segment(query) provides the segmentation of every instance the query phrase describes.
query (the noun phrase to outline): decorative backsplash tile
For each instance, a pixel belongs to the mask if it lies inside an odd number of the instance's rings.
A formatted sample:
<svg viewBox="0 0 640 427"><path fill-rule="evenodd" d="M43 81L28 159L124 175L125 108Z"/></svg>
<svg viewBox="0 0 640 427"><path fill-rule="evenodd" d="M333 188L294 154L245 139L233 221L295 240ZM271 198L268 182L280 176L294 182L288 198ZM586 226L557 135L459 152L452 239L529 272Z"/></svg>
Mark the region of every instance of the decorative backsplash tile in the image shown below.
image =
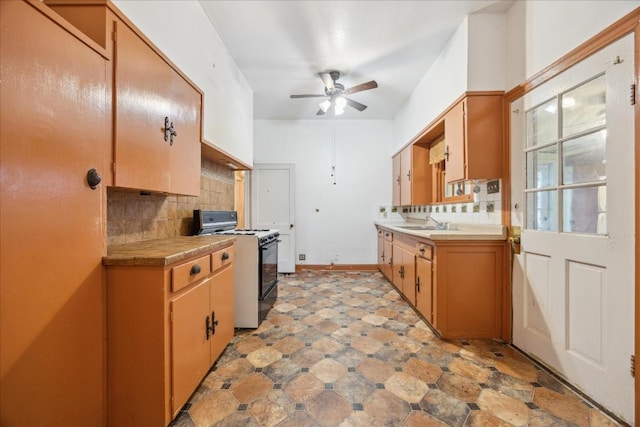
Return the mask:
<svg viewBox="0 0 640 427"><path fill-rule="evenodd" d="M480 191L473 193L473 200L466 203L438 204L422 206L416 206L404 207L402 210L402 217L425 220L427 215L432 215L436 220L455 223L502 224L502 214L501 209L502 205L501 196L502 186L499 179L497 186L499 191L488 195L488 183L491 182L491 187L496 188L494 180L490 181L484 180L476 180L475 184Z"/></svg>
<svg viewBox="0 0 640 427"><path fill-rule="evenodd" d="M152 194L114 188L107 188L107 244L111 245L174 236L191 234L191 226L194 209L221 210L234 210L234 172L210 161L202 159L200 197L160 194Z"/></svg>

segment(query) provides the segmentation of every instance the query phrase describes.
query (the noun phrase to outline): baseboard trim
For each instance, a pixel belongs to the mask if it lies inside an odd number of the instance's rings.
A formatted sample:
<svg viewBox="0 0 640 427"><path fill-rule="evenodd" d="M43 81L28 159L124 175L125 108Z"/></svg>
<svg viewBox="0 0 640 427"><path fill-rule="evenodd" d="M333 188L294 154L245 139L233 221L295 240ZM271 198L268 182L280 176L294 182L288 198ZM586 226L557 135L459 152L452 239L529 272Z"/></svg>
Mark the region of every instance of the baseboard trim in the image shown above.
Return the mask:
<svg viewBox="0 0 640 427"><path fill-rule="evenodd" d="M318 271L322 270L339 271L377 271L378 269L377 264L339 264L319 265L301 264L297 264L295 270L296 272L300 272L306 270L314 270Z"/></svg>

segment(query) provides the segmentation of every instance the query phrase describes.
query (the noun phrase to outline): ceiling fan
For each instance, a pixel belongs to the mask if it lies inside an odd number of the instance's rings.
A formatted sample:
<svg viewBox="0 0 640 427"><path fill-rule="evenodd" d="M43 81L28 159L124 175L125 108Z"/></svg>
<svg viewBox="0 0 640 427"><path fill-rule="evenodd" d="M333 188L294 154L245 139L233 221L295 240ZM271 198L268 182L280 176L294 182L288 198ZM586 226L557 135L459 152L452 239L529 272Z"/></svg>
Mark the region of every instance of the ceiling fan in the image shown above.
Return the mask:
<svg viewBox="0 0 640 427"><path fill-rule="evenodd" d="M324 115L332 108L335 115L339 115L343 113L346 106L348 105L360 111L366 110L367 106L344 96L363 91L373 89L378 87L377 82L372 80L368 82L357 85L347 89L342 84L337 82L340 77L340 72L336 71L331 71L327 73L319 73L318 75L325 84L324 94L306 94L290 95L291 98L317 98L315 97L327 98L319 104L319 110L315 115Z"/></svg>

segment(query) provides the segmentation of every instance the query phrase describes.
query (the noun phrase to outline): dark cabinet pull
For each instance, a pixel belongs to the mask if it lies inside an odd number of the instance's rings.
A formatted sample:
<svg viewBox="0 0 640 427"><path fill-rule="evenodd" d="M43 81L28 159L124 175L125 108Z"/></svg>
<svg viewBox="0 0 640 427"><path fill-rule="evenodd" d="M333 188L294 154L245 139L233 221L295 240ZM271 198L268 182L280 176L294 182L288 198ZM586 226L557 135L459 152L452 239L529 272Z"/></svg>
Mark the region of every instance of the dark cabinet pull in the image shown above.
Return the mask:
<svg viewBox="0 0 640 427"><path fill-rule="evenodd" d="M417 292L420 292L420 278L419 276L417 277L416 288Z"/></svg>
<svg viewBox="0 0 640 427"><path fill-rule="evenodd" d="M87 182L91 189L95 190L100 183L102 178L95 168L91 168L87 173Z"/></svg>
<svg viewBox="0 0 640 427"><path fill-rule="evenodd" d="M228 252L223 252L222 257L222 261L228 260L230 257Z"/></svg>
<svg viewBox="0 0 640 427"><path fill-rule="evenodd" d="M210 320L209 316L206 316L206 323L205 321L206 329L206 340L209 340L210 331L211 329Z"/></svg>
<svg viewBox="0 0 640 427"><path fill-rule="evenodd" d="M195 275L200 273L201 272L201 268L198 264L194 264L191 268L190 271L190 275Z"/></svg>
<svg viewBox="0 0 640 427"><path fill-rule="evenodd" d="M205 325L206 327L206 339L209 340L209 337L214 335L215 333L215 329L219 322L218 320L215 320L215 313L213 310L211 313L211 317L207 316L206 317Z"/></svg>
<svg viewBox="0 0 640 427"><path fill-rule="evenodd" d="M177 133L174 129L173 122L170 122L168 117L165 117L164 124L165 125L164 130L164 139L165 141L169 140L170 141L170 145L173 145L174 139L177 135Z"/></svg>

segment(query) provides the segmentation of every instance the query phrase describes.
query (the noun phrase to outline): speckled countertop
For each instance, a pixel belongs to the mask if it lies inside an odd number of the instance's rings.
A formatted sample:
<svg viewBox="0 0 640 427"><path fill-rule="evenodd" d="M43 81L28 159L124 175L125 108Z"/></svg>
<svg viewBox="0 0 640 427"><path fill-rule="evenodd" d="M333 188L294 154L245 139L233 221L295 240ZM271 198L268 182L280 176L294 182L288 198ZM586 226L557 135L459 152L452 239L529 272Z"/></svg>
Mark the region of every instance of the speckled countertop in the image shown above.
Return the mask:
<svg viewBox="0 0 640 427"><path fill-rule="evenodd" d="M424 238L435 241L444 240L507 240L506 227L502 225L488 224L461 224L455 223L450 225L452 229L446 230L412 230L403 227L417 225L426 225L426 222L384 221L376 221L375 225L385 228L393 232L403 233L411 236Z"/></svg>
<svg viewBox="0 0 640 427"><path fill-rule="evenodd" d="M237 239L233 236L213 235L202 235L200 236L181 236L143 241L111 246L107 247L107 256L103 257L102 263L107 266L112 265L133 265L162 266L174 263L201 253L206 253L230 245Z"/></svg>

